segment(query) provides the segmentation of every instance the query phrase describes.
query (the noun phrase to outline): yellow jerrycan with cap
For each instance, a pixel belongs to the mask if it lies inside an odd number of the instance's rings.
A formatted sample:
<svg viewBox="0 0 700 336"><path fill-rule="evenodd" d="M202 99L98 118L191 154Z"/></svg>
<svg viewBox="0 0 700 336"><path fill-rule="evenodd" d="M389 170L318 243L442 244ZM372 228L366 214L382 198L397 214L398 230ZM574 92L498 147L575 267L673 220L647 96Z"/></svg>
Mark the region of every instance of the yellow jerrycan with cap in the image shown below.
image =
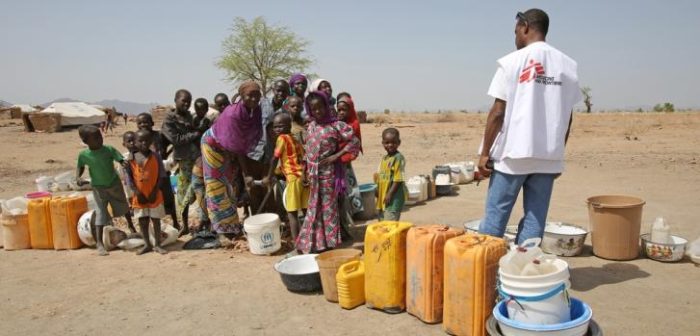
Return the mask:
<svg viewBox="0 0 700 336"><path fill-rule="evenodd" d="M352 260L341 265L336 275L337 292L338 296L338 302L341 307L345 309L352 309L365 303L365 273L364 262L360 260Z"/></svg>
<svg viewBox="0 0 700 336"><path fill-rule="evenodd" d="M401 313L405 308L406 268L406 244L407 232L413 225L407 222L383 221L369 225L366 231L364 244L365 288L366 305L371 308L382 310L389 313Z"/></svg>
<svg viewBox="0 0 700 336"><path fill-rule="evenodd" d="M507 253L507 244L504 239L485 235L468 233L448 240L445 245L444 254L444 285L443 316L443 330L452 335L486 336L486 321L490 316L495 305L496 297L497 274L500 258Z"/></svg>

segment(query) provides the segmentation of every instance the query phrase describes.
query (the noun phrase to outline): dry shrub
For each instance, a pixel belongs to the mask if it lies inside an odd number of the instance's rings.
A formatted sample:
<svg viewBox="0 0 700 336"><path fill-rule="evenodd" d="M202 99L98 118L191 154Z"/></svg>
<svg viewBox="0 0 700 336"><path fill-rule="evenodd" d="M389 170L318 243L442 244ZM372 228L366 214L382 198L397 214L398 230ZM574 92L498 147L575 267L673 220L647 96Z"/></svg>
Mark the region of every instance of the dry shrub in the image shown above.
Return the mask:
<svg viewBox="0 0 700 336"><path fill-rule="evenodd" d="M455 115L453 113L449 112L450 113L442 113L438 114L436 118L436 122L442 123L445 122L453 122L457 121L457 119Z"/></svg>
<svg viewBox="0 0 700 336"><path fill-rule="evenodd" d="M380 125L384 124L388 124L392 122L392 118L387 115L375 115L367 119L368 123L372 123Z"/></svg>

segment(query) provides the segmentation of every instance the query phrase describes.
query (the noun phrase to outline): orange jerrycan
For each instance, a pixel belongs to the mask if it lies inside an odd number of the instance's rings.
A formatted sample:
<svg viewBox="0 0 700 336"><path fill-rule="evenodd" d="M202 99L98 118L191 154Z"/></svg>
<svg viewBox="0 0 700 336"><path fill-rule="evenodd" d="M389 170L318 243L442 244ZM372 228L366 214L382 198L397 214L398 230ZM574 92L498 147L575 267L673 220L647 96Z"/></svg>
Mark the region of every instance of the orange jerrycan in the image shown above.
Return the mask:
<svg viewBox="0 0 700 336"><path fill-rule="evenodd" d="M365 236L365 256L364 260L365 266L365 293L366 305L371 308L383 310L389 313L399 313L405 309L406 269L406 240L407 232L413 225L406 222L384 221L368 225Z"/></svg>
<svg viewBox="0 0 700 336"><path fill-rule="evenodd" d="M495 304L496 294L498 263L500 258L506 254L507 244L504 239L478 234L467 234L450 239L445 245L444 268L444 295L443 328L447 333L455 335L471 335L482 336L486 335L486 321L490 315Z"/></svg>
<svg viewBox="0 0 700 336"><path fill-rule="evenodd" d="M77 224L80 217L83 213L87 212L87 199L82 195L77 197L55 197L51 199L50 205L53 245L56 250L63 249L76 249L81 247L82 243L79 238L77 228Z"/></svg>
<svg viewBox="0 0 700 336"><path fill-rule="evenodd" d="M13 215L7 214L2 214L0 217L0 221L2 228L4 237L4 250L11 250L30 249L31 247L30 236L28 224L28 215L26 214Z"/></svg>
<svg viewBox="0 0 700 336"><path fill-rule="evenodd" d="M30 199L28 203L28 217L31 245L33 249L53 249L53 242L50 211L50 197L43 197L45 198Z"/></svg>
<svg viewBox="0 0 700 336"><path fill-rule="evenodd" d="M407 312L427 323L436 323L442 321L443 303L443 283L444 247L447 240L463 234L463 230L451 228L444 225L428 225L411 228L407 233L407 253L406 266L407 270L406 305Z"/></svg>
<svg viewBox="0 0 700 336"><path fill-rule="evenodd" d="M365 273L364 262L359 260L352 260L340 266L336 275L337 292L339 305L345 309L352 309L365 303Z"/></svg>

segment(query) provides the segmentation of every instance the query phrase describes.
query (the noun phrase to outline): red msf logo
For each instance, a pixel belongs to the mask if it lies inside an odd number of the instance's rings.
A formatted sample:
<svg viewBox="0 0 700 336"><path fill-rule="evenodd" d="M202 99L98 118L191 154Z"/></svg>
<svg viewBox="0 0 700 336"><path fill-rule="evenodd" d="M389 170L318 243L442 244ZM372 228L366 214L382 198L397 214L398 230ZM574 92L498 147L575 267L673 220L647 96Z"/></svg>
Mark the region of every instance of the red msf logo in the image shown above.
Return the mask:
<svg viewBox="0 0 700 336"><path fill-rule="evenodd" d="M540 62L535 62L534 60L530 60L528 66L523 69L520 75L519 79L519 83L526 83L530 82L539 76L545 74L544 68Z"/></svg>

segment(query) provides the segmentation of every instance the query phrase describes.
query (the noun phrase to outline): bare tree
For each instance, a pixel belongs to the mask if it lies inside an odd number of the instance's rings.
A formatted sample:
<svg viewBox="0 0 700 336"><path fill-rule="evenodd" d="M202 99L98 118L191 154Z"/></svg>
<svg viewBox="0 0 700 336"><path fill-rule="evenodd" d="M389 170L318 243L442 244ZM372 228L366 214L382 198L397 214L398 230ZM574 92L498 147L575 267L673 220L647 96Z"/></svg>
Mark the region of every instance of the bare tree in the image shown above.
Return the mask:
<svg viewBox="0 0 700 336"><path fill-rule="evenodd" d="M586 112L591 114L592 102L591 88L586 86L581 89L581 91L584 97L584 103L586 106Z"/></svg>

